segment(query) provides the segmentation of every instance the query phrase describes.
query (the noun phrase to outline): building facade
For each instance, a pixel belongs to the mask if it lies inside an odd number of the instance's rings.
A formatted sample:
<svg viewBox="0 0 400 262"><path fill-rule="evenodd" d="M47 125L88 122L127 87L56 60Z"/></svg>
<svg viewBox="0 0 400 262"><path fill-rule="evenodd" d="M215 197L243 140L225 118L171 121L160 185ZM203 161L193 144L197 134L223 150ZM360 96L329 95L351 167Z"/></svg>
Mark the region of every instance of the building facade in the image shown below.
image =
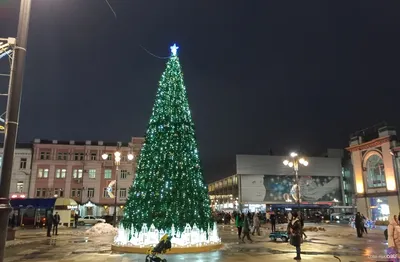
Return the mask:
<svg viewBox="0 0 400 262"><path fill-rule="evenodd" d="M114 213L114 205L115 199L110 197L109 188L112 188L112 193L117 197L117 216L122 215L125 202L128 195L128 190L132 184L136 173L136 160L145 138L138 138L134 137L129 143L108 143L101 141L68 141L46 140L35 139L33 144L31 185L29 193L29 197L34 198L40 198L61 197L74 199L79 205L79 212L81 216L92 215L96 216L111 215ZM121 154L121 160L117 170L114 159L114 153L118 150ZM128 160L127 155L132 152L136 157L131 161ZM103 160L102 155L107 153L108 157L107 160ZM112 182L116 180L117 188L117 192L115 192L115 186Z"/></svg>
<svg viewBox="0 0 400 262"><path fill-rule="evenodd" d="M400 197L399 194L399 169L398 171L399 161L398 154L400 150L397 140L396 131L391 127L384 126L378 129L366 130L354 135L350 141L350 145L347 149L351 154L352 163L353 167L356 193L357 211L367 216L373 220L387 220L390 214L396 215L399 214Z"/></svg>
<svg viewBox="0 0 400 262"><path fill-rule="evenodd" d="M239 204L238 199L239 195L238 180L238 175L234 175L208 184L208 189L211 203L213 210L226 211L230 211L237 210Z"/></svg>
<svg viewBox="0 0 400 262"><path fill-rule="evenodd" d="M31 177L32 144L26 143L28 144L18 143L14 152L14 156L12 174L9 193L10 192L9 196L11 199L16 198L26 198L30 189L31 181L32 175ZM3 146L0 149L0 173L1 171L3 156Z"/></svg>
<svg viewBox="0 0 400 262"><path fill-rule="evenodd" d="M265 211L267 207L278 206L289 206L294 205L293 192L292 188L295 183L295 177L293 169L284 165L283 162L288 156L254 155L237 155L236 157L239 192L239 203L246 209L252 211ZM333 151L334 155L329 153L324 157L313 157L307 158L309 165L305 167L301 166L298 173L299 177L301 200L301 205L322 205L327 206L338 205L342 205L344 192L343 187L342 160L342 154L337 154L338 151Z"/></svg>

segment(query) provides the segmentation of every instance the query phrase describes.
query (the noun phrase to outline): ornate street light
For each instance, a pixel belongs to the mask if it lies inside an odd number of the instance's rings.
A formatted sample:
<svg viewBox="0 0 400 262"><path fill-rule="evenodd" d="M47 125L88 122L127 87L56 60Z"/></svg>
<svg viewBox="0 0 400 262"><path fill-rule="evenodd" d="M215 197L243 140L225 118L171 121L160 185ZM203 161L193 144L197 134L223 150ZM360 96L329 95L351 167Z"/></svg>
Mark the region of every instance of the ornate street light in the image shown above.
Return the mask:
<svg viewBox="0 0 400 262"><path fill-rule="evenodd" d="M295 173L295 184L292 188L292 190L295 189L295 197L294 197L298 206L298 210L300 211L300 190L298 174L299 169L299 165L308 166L309 162L304 158L299 156L296 152L292 152L291 154L290 152L290 159L287 159L283 161L284 165L294 169Z"/></svg>
<svg viewBox="0 0 400 262"><path fill-rule="evenodd" d="M116 168L116 177L115 182L110 183L109 187L113 187L111 186L115 184L115 195L113 195L114 199L114 203L113 222L113 226L116 227L117 223L117 209L118 189L118 176L117 172L119 169L120 164L122 155L120 151L121 143L118 143L117 149L114 153L114 164ZM127 158L130 162L134 159L134 155L131 150L131 152L127 154ZM105 154L102 154L102 158L104 161L108 159L109 155L107 153L103 153ZM109 195L112 196L112 195L113 194Z"/></svg>

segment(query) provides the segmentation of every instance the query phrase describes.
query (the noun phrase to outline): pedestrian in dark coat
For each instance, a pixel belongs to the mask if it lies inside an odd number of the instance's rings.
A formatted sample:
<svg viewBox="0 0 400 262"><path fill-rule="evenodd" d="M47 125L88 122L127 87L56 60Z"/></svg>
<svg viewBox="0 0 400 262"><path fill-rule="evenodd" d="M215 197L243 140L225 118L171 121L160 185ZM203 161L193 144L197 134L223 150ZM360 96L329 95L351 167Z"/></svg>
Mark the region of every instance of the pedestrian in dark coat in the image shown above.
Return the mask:
<svg viewBox="0 0 400 262"><path fill-rule="evenodd" d="M53 224L53 217L52 212L49 212L47 215L46 219L47 233L47 237L51 237L51 231Z"/></svg>
<svg viewBox="0 0 400 262"><path fill-rule="evenodd" d="M60 222L60 216L57 211L56 213L53 217L53 235L56 234L54 235L58 235L58 226Z"/></svg>
<svg viewBox="0 0 400 262"><path fill-rule="evenodd" d="M296 260L301 260L301 250L300 246L301 246L302 233L302 229L301 222L298 216L298 214L297 212L293 212L292 216L292 220L290 223L290 244L296 247L296 257L293 258Z"/></svg>
<svg viewBox="0 0 400 262"><path fill-rule="evenodd" d="M357 212L357 213L355 217L355 225L357 233L357 237L361 238L364 230L362 229L364 229L362 223L362 218L360 212Z"/></svg>

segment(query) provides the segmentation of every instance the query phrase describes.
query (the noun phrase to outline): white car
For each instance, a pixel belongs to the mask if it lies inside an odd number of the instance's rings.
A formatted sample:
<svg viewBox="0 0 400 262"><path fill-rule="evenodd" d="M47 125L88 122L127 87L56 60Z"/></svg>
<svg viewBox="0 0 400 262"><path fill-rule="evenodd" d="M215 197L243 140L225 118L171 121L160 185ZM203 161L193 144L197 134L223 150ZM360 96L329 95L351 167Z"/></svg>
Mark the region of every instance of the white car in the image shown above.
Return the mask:
<svg viewBox="0 0 400 262"><path fill-rule="evenodd" d="M82 218L79 218L78 220L78 224L81 225L91 224L92 225L99 223L104 223L106 222L105 219L97 218L93 216L86 216Z"/></svg>

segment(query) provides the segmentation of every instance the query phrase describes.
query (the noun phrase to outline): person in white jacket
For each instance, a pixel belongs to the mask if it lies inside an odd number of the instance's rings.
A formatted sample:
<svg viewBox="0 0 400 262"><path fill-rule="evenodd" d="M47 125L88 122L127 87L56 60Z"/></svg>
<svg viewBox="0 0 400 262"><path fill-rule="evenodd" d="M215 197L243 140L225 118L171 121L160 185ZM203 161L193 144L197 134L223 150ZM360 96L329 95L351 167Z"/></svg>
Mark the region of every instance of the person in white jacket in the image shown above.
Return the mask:
<svg viewBox="0 0 400 262"><path fill-rule="evenodd" d="M400 250L400 236L398 232L399 228L399 222L396 215L392 216L394 217L390 217L389 221L388 230L388 255L398 255Z"/></svg>

